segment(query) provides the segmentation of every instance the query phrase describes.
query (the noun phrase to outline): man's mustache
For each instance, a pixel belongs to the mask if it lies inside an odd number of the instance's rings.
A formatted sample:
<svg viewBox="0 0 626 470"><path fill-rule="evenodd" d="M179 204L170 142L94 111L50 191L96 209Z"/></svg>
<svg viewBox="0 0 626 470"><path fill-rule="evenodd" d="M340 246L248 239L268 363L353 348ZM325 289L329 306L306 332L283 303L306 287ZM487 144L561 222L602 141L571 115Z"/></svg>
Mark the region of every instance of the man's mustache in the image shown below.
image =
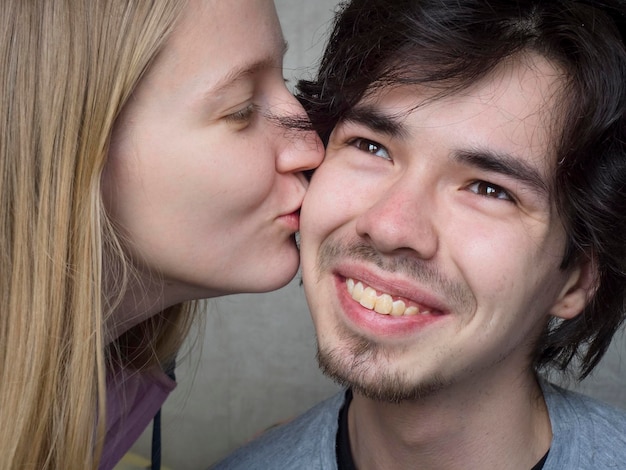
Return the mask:
<svg viewBox="0 0 626 470"><path fill-rule="evenodd" d="M476 305L476 300L469 286L464 282L451 279L444 274L437 266L435 261L427 260L405 253L401 253L389 255L381 253L372 246L359 240L347 241L327 239L322 243L318 256L317 264L318 274L324 273L332 269L338 259L351 259L373 264L383 271L392 274L401 274L417 283L422 288L434 293L445 301L448 307L457 312L465 312L472 311Z"/></svg>

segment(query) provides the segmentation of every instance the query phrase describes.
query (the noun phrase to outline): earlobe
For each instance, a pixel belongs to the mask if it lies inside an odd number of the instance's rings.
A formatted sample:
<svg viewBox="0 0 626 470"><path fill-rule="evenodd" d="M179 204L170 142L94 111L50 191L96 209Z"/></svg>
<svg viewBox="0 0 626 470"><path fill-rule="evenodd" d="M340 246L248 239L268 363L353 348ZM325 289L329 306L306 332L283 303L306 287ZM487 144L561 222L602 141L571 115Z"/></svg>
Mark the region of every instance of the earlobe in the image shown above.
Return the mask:
<svg viewBox="0 0 626 470"><path fill-rule="evenodd" d="M574 318L581 313L595 293L597 286L597 270L593 258L585 260L582 264L571 270L569 277L560 294L557 300L550 311L551 315L566 320Z"/></svg>

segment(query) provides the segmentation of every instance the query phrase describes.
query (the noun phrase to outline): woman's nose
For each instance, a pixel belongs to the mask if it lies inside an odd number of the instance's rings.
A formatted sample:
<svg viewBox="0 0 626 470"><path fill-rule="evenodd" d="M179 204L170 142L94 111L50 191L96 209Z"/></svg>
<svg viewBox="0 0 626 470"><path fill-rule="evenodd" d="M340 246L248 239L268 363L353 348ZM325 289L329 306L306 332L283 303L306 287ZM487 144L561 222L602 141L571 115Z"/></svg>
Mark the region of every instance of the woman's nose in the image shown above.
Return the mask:
<svg viewBox="0 0 626 470"><path fill-rule="evenodd" d="M276 164L277 171L281 173L300 172L317 168L321 163L324 157L324 147L317 133L310 128L306 112L294 96L286 90L285 102L280 107L280 118L281 122L275 138L282 140L280 146Z"/></svg>

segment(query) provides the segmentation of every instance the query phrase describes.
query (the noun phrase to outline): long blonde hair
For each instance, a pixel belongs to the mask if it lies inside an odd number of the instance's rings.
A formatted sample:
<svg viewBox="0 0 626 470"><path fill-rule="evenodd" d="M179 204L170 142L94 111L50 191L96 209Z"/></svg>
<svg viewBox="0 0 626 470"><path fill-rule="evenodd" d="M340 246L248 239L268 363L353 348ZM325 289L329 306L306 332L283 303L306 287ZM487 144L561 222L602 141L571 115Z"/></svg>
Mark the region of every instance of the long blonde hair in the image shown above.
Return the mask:
<svg viewBox="0 0 626 470"><path fill-rule="evenodd" d="M100 180L115 119L166 39L183 7L184 0L1 0L0 19L3 33L0 43L1 122L0 141L0 409L0 469L21 469L96 468L105 428L105 373L108 354L103 320L111 314L103 284L108 259L115 259L124 267L121 244L104 211L100 191ZM144 335L149 335L143 355L128 360L156 363L178 349L187 331L190 305L173 307L141 327Z"/></svg>

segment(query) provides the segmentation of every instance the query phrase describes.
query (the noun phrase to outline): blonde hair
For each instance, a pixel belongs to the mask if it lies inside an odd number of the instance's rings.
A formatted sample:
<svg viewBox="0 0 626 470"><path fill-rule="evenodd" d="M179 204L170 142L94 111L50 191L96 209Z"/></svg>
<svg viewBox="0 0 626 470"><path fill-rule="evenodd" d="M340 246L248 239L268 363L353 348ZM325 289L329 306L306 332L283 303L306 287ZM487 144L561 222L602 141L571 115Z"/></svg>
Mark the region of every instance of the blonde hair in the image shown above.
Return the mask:
<svg viewBox="0 0 626 470"><path fill-rule="evenodd" d="M112 259L127 271L120 242L104 211L99 185L116 117L168 36L184 4L184 0L3 0L0 4L0 23L4 33L0 41L1 126L0 133L0 423L0 469L96 468L105 430L105 373L108 356L104 320L111 314L110 293L103 291L103 279ZM179 305L139 326L142 346L141 353L122 359L135 364L154 364L176 352L187 332L193 305Z"/></svg>

